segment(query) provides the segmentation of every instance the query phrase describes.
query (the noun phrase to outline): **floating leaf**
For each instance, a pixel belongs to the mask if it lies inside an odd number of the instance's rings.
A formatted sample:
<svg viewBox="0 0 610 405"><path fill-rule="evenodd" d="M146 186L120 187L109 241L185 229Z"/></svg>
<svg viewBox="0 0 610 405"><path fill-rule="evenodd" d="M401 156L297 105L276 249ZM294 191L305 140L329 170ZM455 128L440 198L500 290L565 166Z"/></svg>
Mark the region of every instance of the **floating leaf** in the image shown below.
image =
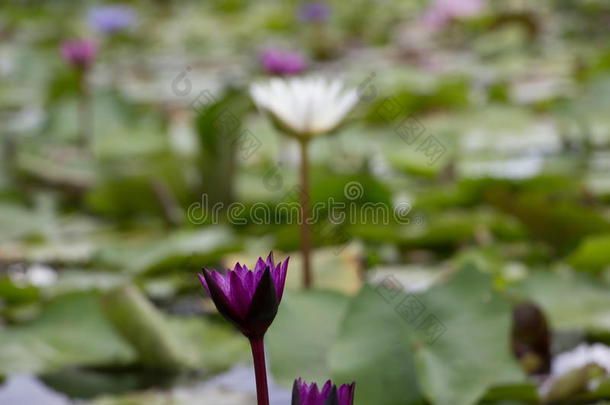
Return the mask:
<svg viewBox="0 0 610 405"><path fill-rule="evenodd" d="M269 356L270 369L275 379L285 386L290 387L296 377L301 377L309 381L325 381L329 374L329 367L327 357L329 349L336 337L341 320L347 305L347 297L336 293L319 291L288 293L284 298L278 314L266 337Z"/></svg>
<svg viewBox="0 0 610 405"><path fill-rule="evenodd" d="M339 333L330 352L329 362L333 379L337 383L357 382L356 405L375 404L379 405L410 404L418 402L423 398L418 386L413 354L409 344L410 329L395 311L393 307L385 301L369 286L365 286L349 305L344 319L341 323Z"/></svg>
<svg viewBox="0 0 610 405"><path fill-rule="evenodd" d="M130 343L133 348L138 354L139 362L147 367L171 371L180 369L185 362L178 339L173 335L164 318L142 294L138 289L132 286L125 286L109 292L104 295L102 301L102 307L108 319L125 340Z"/></svg>
<svg viewBox="0 0 610 405"><path fill-rule="evenodd" d="M226 253L237 249L240 245L238 240L230 229L222 226L215 226L191 231L179 231L161 239L157 239L146 243L140 243L134 246L110 246L102 251L99 258L103 263L124 269L132 273L138 274L148 272L157 272L163 270L177 270L184 271L189 269L193 272L197 272L201 267L202 263L216 262Z"/></svg>
<svg viewBox="0 0 610 405"><path fill-rule="evenodd" d="M399 284L394 283L389 287L384 282L375 289L367 287L354 299L349 308L340 333L331 352L331 368L335 377L343 381L355 380L359 382L357 403L406 404L417 402L422 395L437 405L470 405L482 398L487 390L497 384L521 382L525 377L510 353L510 306L493 291L491 277L468 265L446 283L434 287L421 296L409 295L402 290ZM421 390L413 385L417 381Z"/></svg>
<svg viewBox="0 0 610 405"><path fill-rule="evenodd" d="M97 293L74 293L52 299L46 306L39 318L29 323L0 331L0 374L7 374L19 372L38 372L71 365L101 365L124 364L132 362L135 358L133 350L125 343L106 320L99 306L99 299Z"/></svg>
<svg viewBox="0 0 610 405"><path fill-rule="evenodd" d="M584 329L590 331L595 330L610 331L610 296L608 292L608 287L596 280L586 275L573 272L555 272L535 271L528 278L514 286L513 291L517 294L522 295L539 304L547 315L553 328L565 330L579 330Z"/></svg>
<svg viewBox="0 0 610 405"><path fill-rule="evenodd" d="M595 274L599 274L601 271L610 266L610 234L603 234L605 235L593 236L584 239L576 250L569 258L569 263L577 269L588 271Z"/></svg>

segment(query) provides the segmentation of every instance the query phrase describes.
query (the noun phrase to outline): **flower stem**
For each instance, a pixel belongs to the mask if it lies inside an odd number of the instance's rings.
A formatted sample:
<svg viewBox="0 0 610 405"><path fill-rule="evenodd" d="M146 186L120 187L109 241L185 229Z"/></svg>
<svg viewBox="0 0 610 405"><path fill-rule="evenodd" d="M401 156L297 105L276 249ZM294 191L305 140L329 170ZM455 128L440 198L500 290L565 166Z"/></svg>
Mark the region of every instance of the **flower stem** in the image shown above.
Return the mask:
<svg viewBox="0 0 610 405"><path fill-rule="evenodd" d="M311 250L311 235L309 219L310 219L309 182L309 177L308 146L308 140L301 140L300 144L301 148L301 168L300 172L301 180L301 191L300 189L301 208L303 215L301 223L301 248L303 260L303 285L305 289L311 289L313 282L313 278L311 272L310 252Z"/></svg>
<svg viewBox="0 0 610 405"><path fill-rule="evenodd" d="M267 379L263 337L250 340L254 364L256 382L257 392L257 401L258 405L269 405L269 399Z"/></svg>
<svg viewBox="0 0 610 405"><path fill-rule="evenodd" d="M90 90L88 80L88 71L85 69L80 72L79 83L80 90L79 115L79 121L80 141L81 145L89 151L91 151L93 140L93 115Z"/></svg>

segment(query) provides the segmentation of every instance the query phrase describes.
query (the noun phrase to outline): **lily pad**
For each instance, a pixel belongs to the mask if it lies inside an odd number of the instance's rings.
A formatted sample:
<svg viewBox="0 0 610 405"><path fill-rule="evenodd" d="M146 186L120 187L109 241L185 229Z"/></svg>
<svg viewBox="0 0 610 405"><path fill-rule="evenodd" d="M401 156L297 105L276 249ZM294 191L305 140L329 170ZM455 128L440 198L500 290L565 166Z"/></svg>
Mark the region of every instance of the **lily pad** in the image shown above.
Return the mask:
<svg viewBox="0 0 610 405"><path fill-rule="evenodd" d="M382 299L371 286L366 285L350 303L345 316L340 325L340 330L330 352L329 362L333 379L337 383L357 382L357 394L355 398L355 405L374 403L378 405L411 404L419 402L423 399L421 391L418 386L413 353L409 345L410 330L391 306Z"/></svg>
<svg viewBox="0 0 610 405"><path fill-rule="evenodd" d="M201 318L176 317L168 318L168 325L179 339L182 349L187 357L186 364L191 367L202 368L210 372L223 371L238 363L250 361L251 357L250 349L247 340L230 326L223 322L222 324L211 322Z"/></svg>
<svg viewBox="0 0 610 405"><path fill-rule="evenodd" d="M100 308L98 294L89 292L69 294L51 300L44 309L39 318L29 323L3 330L0 334L0 374L8 374L20 372L40 372L71 365L103 365L124 364L132 362L135 354L129 345L125 343L106 320Z"/></svg>
<svg viewBox="0 0 610 405"><path fill-rule="evenodd" d="M522 282L514 286L514 292L525 296L540 305L548 316L553 329L568 330L579 330L584 329L590 331L598 330L605 331L610 331L610 297L607 286L584 274L567 271L563 272L554 272L536 271Z"/></svg>
<svg viewBox="0 0 610 405"><path fill-rule="evenodd" d="M163 238L130 246L110 246L101 252L99 258L101 262L111 266L121 268L133 274L141 274L147 272L158 272L164 270L186 270L191 269L194 274L204 263L215 262L225 254L238 248L240 244L233 232L228 228L220 226L208 227L200 230L179 231Z"/></svg>
<svg viewBox="0 0 610 405"><path fill-rule="evenodd" d="M574 253L568 259L569 263L577 269L587 271L596 274L598 274L606 268L610 266L610 234L603 234L605 235L593 236L584 239Z"/></svg>
<svg viewBox="0 0 610 405"><path fill-rule="evenodd" d="M454 278L444 285L433 288L423 296L423 302L426 308L446 329L446 333L434 341L434 328L427 328L425 319L420 327L420 335L416 344L416 356L418 375L425 395L434 403L440 405L467 405L476 403L488 389L496 385L525 382L525 375L510 352L511 307L508 302L493 291L493 277L482 273L472 266L465 266Z"/></svg>
<svg viewBox="0 0 610 405"><path fill-rule="evenodd" d="M340 293L315 291L292 293L285 296L276 319L269 331L266 338L268 346L270 369L277 382L288 387L292 384L295 378L301 377L309 381L325 381L329 375L328 352L337 335L340 323L347 306L347 298Z"/></svg>
<svg viewBox="0 0 610 405"><path fill-rule="evenodd" d="M335 377L343 381L358 380L359 397L356 403L406 404L418 402L422 396L439 405L471 405L481 399L489 388L498 384L523 382L524 375L509 352L510 320L510 305L493 291L493 277L482 273L472 266L467 266L446 283L432 288L425 294L418 296L404 292L399 282L385 282L376 287L365 287L350 305L337 340L331 352L331 368Z"/></svg>
<svg viewBox="0 0 610 405"><path fill-rule="evenodd" d="M102 311L99 292L79 292L59 296L50 300L38 318L28 323L6 329L0 329L0 375L27 372L51 372L68 366L94 366L105 367L140 364L143 353L150 355L151 346L132 339L124 339ZM237 362L249 359L248 342L226 324L216 324L205 319L170 316L165 316L146 303L146 315L137 320L145 324L145 318L152 316L155 320L155 331L162 330L162 343L173 348L172 361L180 361L180 367L202 369L211 372L225 370ZM136 312L127 305L123 305L123 320L117 322L123 322ZM144 337L151 342L153 332L149 331ZM124 328L123 334L137 333ZM167 357L170 351L163 351ZM156 359L155 365L162 364Z"/></svg>

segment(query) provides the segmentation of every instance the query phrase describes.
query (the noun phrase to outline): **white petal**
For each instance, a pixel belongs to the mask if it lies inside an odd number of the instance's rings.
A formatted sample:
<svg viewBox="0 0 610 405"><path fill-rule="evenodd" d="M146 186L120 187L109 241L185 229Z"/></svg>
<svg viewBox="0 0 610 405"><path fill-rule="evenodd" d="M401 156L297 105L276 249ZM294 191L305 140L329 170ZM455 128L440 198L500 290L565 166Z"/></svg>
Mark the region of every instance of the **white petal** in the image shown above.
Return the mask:
<svg viewBox="0 0 610 405"><path fill-rule="evenodd" d="M296 133L308 136L329 131L337 127L357 102L358 98L355 90L344 91L342 82L337 80L329 81L319 77L312 77L308 78L296 78L285 80L275 78L266 83L256 83L251 86L250 93L255 103L261 110L265 111L273 116Z"/></svg>

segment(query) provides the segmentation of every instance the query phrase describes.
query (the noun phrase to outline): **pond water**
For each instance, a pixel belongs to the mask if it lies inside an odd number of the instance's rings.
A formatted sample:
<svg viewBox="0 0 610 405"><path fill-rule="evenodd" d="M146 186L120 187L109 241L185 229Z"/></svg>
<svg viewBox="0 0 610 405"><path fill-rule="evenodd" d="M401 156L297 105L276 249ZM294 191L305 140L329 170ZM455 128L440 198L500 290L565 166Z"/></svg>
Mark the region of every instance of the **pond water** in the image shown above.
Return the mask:
<svg viewBox="0 0 610 405"><path fill-rule="evenodd" d="M167 389L156 388L149 394L161 398L170 398L178 404L241 405L251 404L255 399L255 390L254 375L251 367L247 365L239 365L229 371L204 381L181 382ZM87 376L81 376L79 381L73 380L73 384L65 389L70 395L56 390L60 385L58 376L39 378L33 375L21 374L8 378L0 387L0 404L7 405L73 405L82 402L83 398L112 393L119 394L116 390L121 390L121 384L117 387L109 388L108 392L87 392L88 388L96 391L100 389L100 385L93 387L82 380L87 380ZM291 396L290 390L276 385L270 377L270 399L271 405L290 404ZM131 384L123 384L123 393L130 392L133 388ZM66 384L67 372L64 371L62 383ZM50 382L56 389L51 388L44 382Z"/></svg>
<svg viewBox="0 0 610 405"><path fill-rule="evenodd" d="M0 404L41 405L67 405L73 403L67 396L54 391L47 386L34 376L28 375L16 375L7 379L0 388Z"/></svg>

